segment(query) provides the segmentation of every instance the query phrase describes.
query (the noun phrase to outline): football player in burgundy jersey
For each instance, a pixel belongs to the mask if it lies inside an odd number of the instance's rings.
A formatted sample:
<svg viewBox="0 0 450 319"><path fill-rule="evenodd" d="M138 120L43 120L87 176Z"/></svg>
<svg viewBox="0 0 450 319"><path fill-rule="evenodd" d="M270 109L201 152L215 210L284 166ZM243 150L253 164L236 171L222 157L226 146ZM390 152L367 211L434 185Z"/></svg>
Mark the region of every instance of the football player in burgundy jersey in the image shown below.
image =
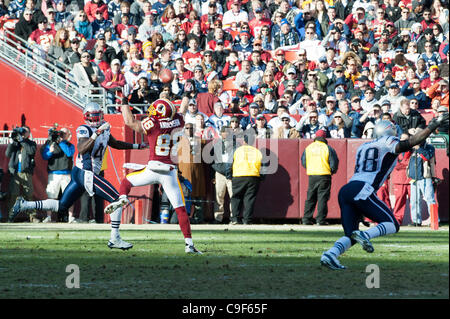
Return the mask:
<svg viewBox="0 0 450 319"><path fill-rule="evenodd" d="M41 210L58 212L59 211L65 211L72 206L77 199L86 191L90 196L97 195L109 202L118 200L119 194L112 184L99 175L105 151L108 146L118 149L136 149L145 148L145 144L132 144L117 140L110 134L110 124L103 119L103 112L99 105L94 102L90 102L85 107L83 112L85 124L80 125L77 129L77 143L78 154L75 167L73 167L71 174L71 181L64 191L61 200L50 199L38 201L26 201L19 196L13 208L15 215L20 212L34 209ZM118 209L111 212L111 238L108 243L108 248L116 248L124 250L131 249L133 245L122 240L119 233L119 229L122 213L122 209Z"/></svg>
<svg viewBox="0 0 450 319"><path fill-rule="evenodd" d="M141 121L135 119L127 105L122 106L121 111L124 119L124 123L138 133L142 133L147 135L150 152L149 161L146 167L142 170L128 174L121 182L120 189L120 195L118 200L108 205L105 209L105 213L108 214L129 203L127 196L133 186L142 186L152 184L161 184L168 197L170 202L174 208L178 218L180 227L185 239L185 253L203 254L196 249L193 243L189 218L185 207L184 198L178 178L177 167L173 162L171 158L171 153L173 142L176 138L176 133L183 129L184 125L184 121L182 115L176 112L176 109L172 102L165 99L158 99L150 105L148 112L148 116Z"/></svg>
<svg viewBox="0 0 450 319"><path fill-rule="evenodd" d="M338 257L356 243L360 244L365 251L371 254L374 250L370 239L395 233L399 231L399 225L392 212L376 195L378 188L382 185L397 163L397 156L401 153L406 152L414 146L420 144L444 122L448 123L448 112L443 115L432 119L427 128L406 140L400 140L396 137L397 133L395 124L390 121L384 120L377 123L374 130L376 139L363 144L357 149L354 174L348 183L341 188L338 195L339 204L341 212L341 221L344 231L344 236L337 240L332 248L323 253L320 261L322 265L334 270L347 268L339 263ZM365 231L359 231L358 226L362 216L367 217L379 224Z"/></svg>

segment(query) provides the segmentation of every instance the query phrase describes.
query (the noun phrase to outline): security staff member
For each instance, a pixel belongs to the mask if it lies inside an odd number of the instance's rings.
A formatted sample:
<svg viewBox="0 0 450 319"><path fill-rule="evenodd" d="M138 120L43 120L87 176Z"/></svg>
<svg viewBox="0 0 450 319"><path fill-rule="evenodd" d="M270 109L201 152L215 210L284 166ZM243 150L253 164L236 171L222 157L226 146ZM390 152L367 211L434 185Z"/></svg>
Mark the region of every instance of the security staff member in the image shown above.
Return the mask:
<svg viewBox="0 0 450 319"><path fill-rule="evenodd" d="M302 155L301 160L302 165L306 170L309 180L307 198L305 202L304 213L302 221L304 225L314 225L313 216L316 204L316 202L318 207L317 222L318 225L325 225L329 224L325 221L328 211L327 203L330 197L331 183L331 175L337 172L339 162L335 150L327 144L326 136L326 132L322 130L317 130L314 142L307 146Z"/></svg>
<svg viewBox="0 0 450 319"><path fill-rule="evenodd" d="M244 137L244 141L243 145L236 149L233 157L232 176L231 218L230 224L239 224L238 218L240 211L240 207L244 205L243 214L243 224L251 224L255 202L261 178L260 173L262 158L262 153L256 148L252 146L254 142L255 138L254 132L251 130L246 130Z"/></svg>

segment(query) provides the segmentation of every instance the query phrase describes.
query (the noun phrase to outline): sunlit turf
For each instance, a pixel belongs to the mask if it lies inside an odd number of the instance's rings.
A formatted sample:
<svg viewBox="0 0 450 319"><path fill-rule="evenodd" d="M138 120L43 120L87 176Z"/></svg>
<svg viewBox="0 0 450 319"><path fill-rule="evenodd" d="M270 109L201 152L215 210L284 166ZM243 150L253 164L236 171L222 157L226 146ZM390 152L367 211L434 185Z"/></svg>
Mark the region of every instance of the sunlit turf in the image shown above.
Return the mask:
<svg viewBox="0 0 450 319"><path fill-rule="evenodd" d="M341 263L349 268L343 271L332 271L321 266L319 262L322 252L331 247L335 240L342 236L342 230L338 227L309 228L305 226L267 227L222 226L218 227L207 227L193 226L193 235L197 248L205 253L201 256L193 256L184 254L184 241L177 225L170 229L158 229L158 225L128 228L124 224L121 231L123 239L135 245L130 251L110 250L106 245L109 235L109 225L95 226L88 225L68 227L32 225L21 226L2 224L0 228L0 292L3 298L177 298L187 299L208 298L220 299L289 298L448 298L449 275L449 238L448 227L437 231L405 228L397 234L372 240L376 251L369 255L356 245L340 258ZM66 267L71 264L79 265L80 273L80 288L66 288ZM380 272L380 288L367 289L366 280L370 274L365 268L372 264L378 265Z"/></svg>

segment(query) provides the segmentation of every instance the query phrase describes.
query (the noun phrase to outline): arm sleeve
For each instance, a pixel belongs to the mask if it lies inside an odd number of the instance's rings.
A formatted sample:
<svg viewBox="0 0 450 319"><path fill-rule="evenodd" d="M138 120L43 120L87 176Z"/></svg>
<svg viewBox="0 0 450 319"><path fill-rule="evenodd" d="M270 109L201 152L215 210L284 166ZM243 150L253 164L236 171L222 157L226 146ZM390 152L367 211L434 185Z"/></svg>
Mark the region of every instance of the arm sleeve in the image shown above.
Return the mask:
<svg viewBox="0 0 450 319"><path fill-rule="evenodd" d="M329 161L330 167L332 174L336 173L338 169L339 161L339 160L336 153L334 149L329 146L328 145L330 155L329 157Z"/></svg>
<svg viewBox="0 0 450 319"><path fill-rule="evenodd" d="M301 162L302 166L306 169L306 150L305 150L302 155L301 158Z"/></svg>

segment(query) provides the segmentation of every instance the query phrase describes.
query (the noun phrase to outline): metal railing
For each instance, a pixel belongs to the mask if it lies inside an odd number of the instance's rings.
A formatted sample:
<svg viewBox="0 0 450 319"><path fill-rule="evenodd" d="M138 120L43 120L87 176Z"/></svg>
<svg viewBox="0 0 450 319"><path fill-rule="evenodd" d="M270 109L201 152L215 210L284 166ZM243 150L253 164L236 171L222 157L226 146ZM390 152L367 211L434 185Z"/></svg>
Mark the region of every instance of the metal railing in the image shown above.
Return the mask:
<svg viewBox="0 0 450 319"><path fill-rule="evenodd" d="M28 77L32 77L52 90L58 95L63 97L77 106L82 109L87 103L92 101L96 102L101 106L105 113L107 112L105 89L101 87L82 89L77 85L72 74L68 72L72 69L65 64L51 56L41 57L45 55L39 46L31 44L7 30L3 30L3 34L0 34L0 57L20 70Z"/></svg>

